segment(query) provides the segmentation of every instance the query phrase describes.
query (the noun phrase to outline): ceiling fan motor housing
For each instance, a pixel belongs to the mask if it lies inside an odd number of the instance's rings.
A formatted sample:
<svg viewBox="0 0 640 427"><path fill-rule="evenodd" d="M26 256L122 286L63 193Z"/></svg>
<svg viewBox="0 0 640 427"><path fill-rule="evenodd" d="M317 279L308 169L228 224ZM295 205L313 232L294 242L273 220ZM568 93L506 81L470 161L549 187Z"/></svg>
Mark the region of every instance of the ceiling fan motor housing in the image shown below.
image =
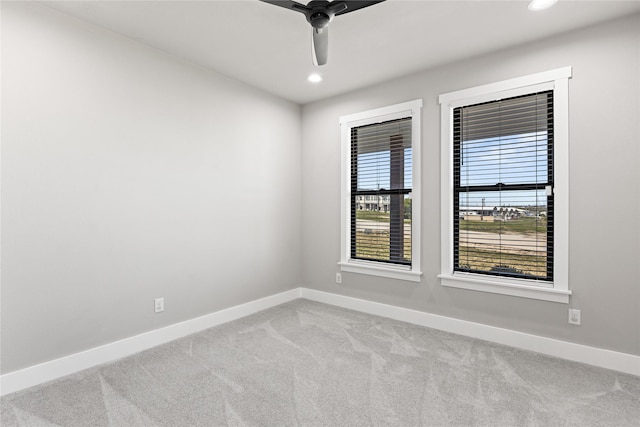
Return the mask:
<svg viewBox="0 0 640 427"><path fill-rule="evenodd" d="M331 20L329 16L323 12L314 12L308 17L308 21L315 29L322 29L327 27Z"/></svg>
<svg viewBox="0 0 640 427"><path fill-rule="evenodd" d="M307 13L305 13L308 21L312 26L313 28L320 29L326 28L336 14L345 10L349 7L344 1L336 1L330 2L326 0L312 0L306 5Z"/></svg>

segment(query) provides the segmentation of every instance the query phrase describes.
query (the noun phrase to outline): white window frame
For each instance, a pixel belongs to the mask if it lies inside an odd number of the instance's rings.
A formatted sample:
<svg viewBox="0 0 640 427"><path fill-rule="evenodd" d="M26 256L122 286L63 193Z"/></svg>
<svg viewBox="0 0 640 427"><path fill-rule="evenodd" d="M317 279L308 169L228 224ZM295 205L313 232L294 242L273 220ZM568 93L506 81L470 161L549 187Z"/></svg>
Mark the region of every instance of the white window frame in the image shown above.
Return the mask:
<svg viewBox="0 0 640 427"><path fill-rule="evenodd" d="M569 126L568 81L572 74L571 66L448 93L439 96L441 111L441 271L438 276L442 286L528 298L568 304L570 296L568 270L569 216ZM454 240L453 235L453 114L454 108L534 93L552 89L554 99L554 265L553 282L539 282L532 280L493 276L463 272L454 272L453 257Z"/></svg>
<svg viewBox="0 0 640 427"><path fill-rule="evenodd" d="M420 282L422 273L420 269L421 254L420 249L421 241L421 119L422 99L415 100L350 115L340 117L342 154L341 159L341 256L339 264L341 271L416 282ZM412 117L412 131L412 228L411 244L412 252L412 261L410 266L397 265L389 263L351 259L350 201L351 197L351 128L398 119Z"/></svg>

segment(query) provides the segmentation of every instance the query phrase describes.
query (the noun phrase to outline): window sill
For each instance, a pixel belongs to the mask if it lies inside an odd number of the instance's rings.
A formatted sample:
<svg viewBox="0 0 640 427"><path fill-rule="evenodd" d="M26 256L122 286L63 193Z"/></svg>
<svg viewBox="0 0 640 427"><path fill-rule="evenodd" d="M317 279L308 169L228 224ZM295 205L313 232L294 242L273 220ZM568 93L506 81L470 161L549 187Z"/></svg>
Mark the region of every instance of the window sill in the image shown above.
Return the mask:
<svg viewBox="0 0 640 427"><path fill-rule="evenodd" d="M531 285L510 280L506 281L498 279L489 280L477 275L460 273L456 273L453 275L438 275L441 281L441 286L458 288L476 291L486 292L540 300L568 304L571 291Z"/></svg>
<svg viewBox="0 0 640 427"><path fill-rule="evenodd" d="M421 272L411 270L409 267L382 266L378 263L360 262L355 262L339 262L338 264L342 272L348 272L375 276L415 282L420 282L422 274Z"/></svg>

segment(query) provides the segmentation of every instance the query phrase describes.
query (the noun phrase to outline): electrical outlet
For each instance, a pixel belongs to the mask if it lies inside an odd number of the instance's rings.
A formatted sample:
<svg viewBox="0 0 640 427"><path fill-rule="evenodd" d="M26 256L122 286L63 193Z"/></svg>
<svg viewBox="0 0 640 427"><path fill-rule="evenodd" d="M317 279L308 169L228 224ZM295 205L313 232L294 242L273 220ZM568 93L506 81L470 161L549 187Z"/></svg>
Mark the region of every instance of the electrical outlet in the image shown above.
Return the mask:
<svg viewBox="0 0 640 427"><path fill-rule="evenodd" d="M164 311L164 298L156 298L155 301L155 313L159 313Z"/></svg>
<svg viewBox="0 0 640 427"><path fill-rule="evenodd" d="M336 273L336 282L337 284L341 284L342 282L342 277L341 273Z"/></svg>
<svg viewBox="0 0 640 427"><path fill-rule="evenodd" d="M581 325L581 311L577 309L569 309L568 312L568 323L576 325Z"/></svg>

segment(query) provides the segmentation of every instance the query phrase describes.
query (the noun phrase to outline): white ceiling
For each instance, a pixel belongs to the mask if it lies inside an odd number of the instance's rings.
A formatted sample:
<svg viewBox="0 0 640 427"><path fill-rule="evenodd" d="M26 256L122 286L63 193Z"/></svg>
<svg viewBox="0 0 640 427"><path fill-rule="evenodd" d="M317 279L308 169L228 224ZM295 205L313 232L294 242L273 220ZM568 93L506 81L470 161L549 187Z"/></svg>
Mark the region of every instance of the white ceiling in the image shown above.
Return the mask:
<svg viewBox="0 0 640 427"><path fill-rule="evenodd" d="M640 11L640 0L614 1L561 0L552 9L533 13L527 9L528 0L485 1L431 0L391 0L348 14L337 16L330 25L329 64L316 68L311 64L310 27L302 14L255 0L161 1L150 0L140 1L42 1L47 5L173 55L216 71L300 104L304 104L452 61L505 48ZM314 85L305 80L312 71L320 71L325 81Z"/></svg>

